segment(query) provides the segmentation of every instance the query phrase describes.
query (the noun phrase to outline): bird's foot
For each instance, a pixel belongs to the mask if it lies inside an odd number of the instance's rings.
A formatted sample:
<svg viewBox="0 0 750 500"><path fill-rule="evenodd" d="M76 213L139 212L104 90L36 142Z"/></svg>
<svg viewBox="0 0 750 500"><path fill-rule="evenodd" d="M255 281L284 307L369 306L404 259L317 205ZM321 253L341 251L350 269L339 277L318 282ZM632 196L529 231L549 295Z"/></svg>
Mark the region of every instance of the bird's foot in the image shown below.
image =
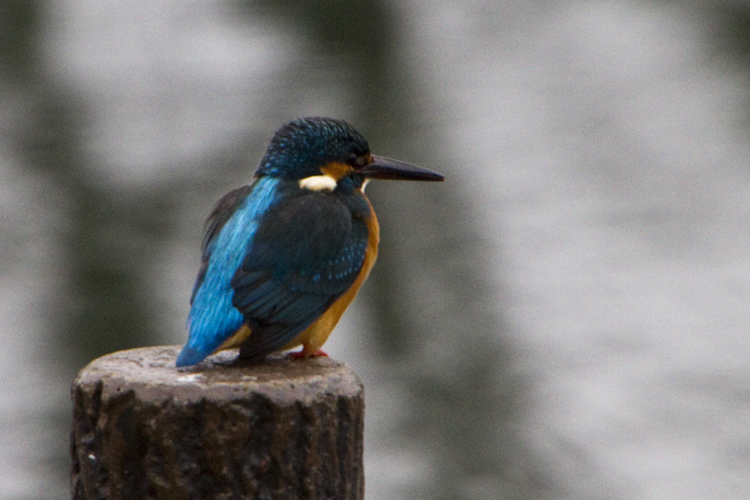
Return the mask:
<svg viewBox="0 0 750 500"><path fill-rule="evenodd" d="M327 353L321 349L315 351L310 353L306 353L304 348L302 351L291 352L286 356L290 359L304 359L312 357L328 357Z"/></svg>

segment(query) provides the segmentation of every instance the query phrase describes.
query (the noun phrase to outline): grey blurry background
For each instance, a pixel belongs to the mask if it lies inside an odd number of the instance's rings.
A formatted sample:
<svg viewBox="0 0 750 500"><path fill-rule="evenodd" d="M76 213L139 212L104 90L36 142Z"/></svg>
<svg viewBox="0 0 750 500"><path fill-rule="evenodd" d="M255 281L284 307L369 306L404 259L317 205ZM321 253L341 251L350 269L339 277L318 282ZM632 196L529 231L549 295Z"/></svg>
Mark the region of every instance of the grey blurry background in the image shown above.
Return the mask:
<svg viewBox="0 0 750 500"><path fill-rule="evenodd" d="M69 383L81 367L99 355L136 346L184 343L189 294L198 264L203 221L222 193L248 182L274 130L288 119L312 114L346 118L365 134L375 152L437 169L448 177L444 184L374 183L368 188L383 228L380 259L367 285L326 346L330 355L351 365L366 383L366 487L368 499L750 499L750 36L750 1L389 1L1 0L0 11L0 497L4 499L62 499L68 497Z"/></svg>

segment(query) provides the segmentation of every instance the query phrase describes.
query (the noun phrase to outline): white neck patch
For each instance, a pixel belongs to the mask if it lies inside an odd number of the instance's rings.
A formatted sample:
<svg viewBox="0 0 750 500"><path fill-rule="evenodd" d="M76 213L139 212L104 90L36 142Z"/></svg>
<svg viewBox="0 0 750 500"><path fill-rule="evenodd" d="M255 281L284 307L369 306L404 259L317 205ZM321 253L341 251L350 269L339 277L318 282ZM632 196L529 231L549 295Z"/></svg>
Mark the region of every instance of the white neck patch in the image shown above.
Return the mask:
<svg viewBox="0 0 750 500"><path fill-rule="evenodd" d="M337 181L332 177L328 175L317 175L304 178L299 180L299 185L301 188L317 192L331 192L337 188Z"/></svg>

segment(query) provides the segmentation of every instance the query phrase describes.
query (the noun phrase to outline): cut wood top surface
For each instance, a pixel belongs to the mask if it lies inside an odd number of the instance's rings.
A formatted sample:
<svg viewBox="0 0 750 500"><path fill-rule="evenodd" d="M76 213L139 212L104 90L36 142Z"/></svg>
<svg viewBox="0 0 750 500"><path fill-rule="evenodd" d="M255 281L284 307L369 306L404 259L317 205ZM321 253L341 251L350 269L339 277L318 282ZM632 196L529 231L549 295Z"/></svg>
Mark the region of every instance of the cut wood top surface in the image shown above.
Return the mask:
<svg viewBox="0 0 750 500"><path fill-rule="evenodd" d="M232 399L242 399L253 393L262 393L277 404L287 403L292 404L313 400L332 394L353 396L364 390L362 384L357 376L347 365L326 357L303 359L271 358L259 364L248 365L238 361L236 351L225 351L212 356L198 366L177 369L174 362L181 346L157 346L120 351L97 358L80 371L73 387L102 383L103 398L134 389L141 400L153 400L169 398L191 401L203 399L223 400Z"/></svg>

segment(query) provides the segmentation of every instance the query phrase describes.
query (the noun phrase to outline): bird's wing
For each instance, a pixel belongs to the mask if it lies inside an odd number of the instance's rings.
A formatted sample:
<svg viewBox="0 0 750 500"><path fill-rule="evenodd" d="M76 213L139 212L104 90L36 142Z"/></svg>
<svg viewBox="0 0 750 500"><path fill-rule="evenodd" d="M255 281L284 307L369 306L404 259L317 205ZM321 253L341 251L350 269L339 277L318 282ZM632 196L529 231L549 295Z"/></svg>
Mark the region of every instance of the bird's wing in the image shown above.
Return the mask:
<svg viewBox="0 0 750 500"><path fill-rule="evenodd" d="M201 249L201 265L192 292L190 303L192 305L197 291L203 283L207 270L209 261L215 240L222 228L242 203L248 194L252 189L252 185L246 185L231 191L222 197L216 205L206 221L206 227Z"/></svg>
<svg viewBox="0 0 750 500"><path fill-rule="evenodd" d="M231 284L234 289L233 304L244 316L253 333L243 347L243 357L260 358L286 345L312 323L354 283L362 267L368 242L368 230L364 219L353 217L352 212L345 204L330 195L311 193L293 199L277 207L261 221L242 264L233 277Z"/></svg>
<svg viewBox="0 0 750 500"><path fill-rule="evenodd" d="M279 196L280 180L267 177L258 179L251 185L242 187L227 194L218 203L207 221L202 254L203 263L198 274L191 299L191 307L188 320L190 332L189 338L177 360L177 366L187 366L196 364L214 351L244 324L244 317L232 304L233 291L230 285L232 278L239 267L264 215L275 203Z"/></svg>

